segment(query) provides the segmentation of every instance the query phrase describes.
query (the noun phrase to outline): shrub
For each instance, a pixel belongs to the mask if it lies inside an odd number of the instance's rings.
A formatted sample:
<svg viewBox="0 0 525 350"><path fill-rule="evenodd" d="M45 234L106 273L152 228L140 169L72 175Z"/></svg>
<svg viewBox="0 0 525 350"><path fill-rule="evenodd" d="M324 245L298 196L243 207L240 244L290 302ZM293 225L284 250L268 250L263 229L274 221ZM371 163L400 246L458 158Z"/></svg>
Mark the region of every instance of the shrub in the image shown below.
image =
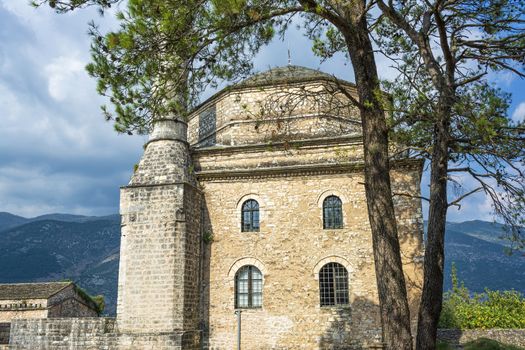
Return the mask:
<svg viewBox="0 0 525 350"><path fill-rule="evenodd" d="M83 298L87 300L91 300L94 304L95 308L95 310L99 316L103 313L105 306L105 300L103 295L99 295L93 296L89 295L85 290L80 287L76 285L74 285L76 292Z"/></svg>
<svg viewBox="0 0 525 350"><path fill-rule="evenodd" d="M457 278L457 274L454 264L452 267L452 279L453 287L451 291L445 293L443 306L440 319L439 327L444 328L472 329L477 328L525 328L525 299L522 294L514 290L508 291L493 291L486 289L484 293L472 293L464 286L463 282L459 283Z"/></svg>
<svg viewBox="0 0 525 350"><path fill-rule="evenodd" d="M448 343L439 341L437 344L436 350L454 350L454 348L450 345Z"/></svg>

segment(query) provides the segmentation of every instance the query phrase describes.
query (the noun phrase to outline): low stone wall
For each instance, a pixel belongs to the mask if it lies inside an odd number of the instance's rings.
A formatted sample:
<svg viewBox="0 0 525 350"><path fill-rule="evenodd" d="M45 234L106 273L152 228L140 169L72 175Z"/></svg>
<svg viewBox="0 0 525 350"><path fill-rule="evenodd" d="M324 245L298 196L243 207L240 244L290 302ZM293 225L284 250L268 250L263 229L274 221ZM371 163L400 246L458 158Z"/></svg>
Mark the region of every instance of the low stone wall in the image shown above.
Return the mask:
<svg viewBox="0 0 525 350"><path fill-rule="evenodd" d="M53 319L40 319L12 320L9 350L68 350L72 349L91 350L116 350L149 349L162 350L199 349L200 332L171 333L117 334L115 318L57 318Z"/></svg>
<svg viewBox="0 0 525 350"><path fill-rule="evenodd" d="M66 349L117 349L118 341L115 331L115 319L111 318L56 318L54 319L36 319L14 320L11 325L10 345L9 349L14 349L18 350L27 349L41 350L48 349L55 349L59 350Z"/></svg>
<svg viewBox="0 0 525 350"><path fill-rule="evenodd" d="M525 329L472 329L468 330L450 329L438 329L438 339L446 342L452 345L461 345L480 338L486 338L498 341L504 343L517 346L525 347Z"/></svg>

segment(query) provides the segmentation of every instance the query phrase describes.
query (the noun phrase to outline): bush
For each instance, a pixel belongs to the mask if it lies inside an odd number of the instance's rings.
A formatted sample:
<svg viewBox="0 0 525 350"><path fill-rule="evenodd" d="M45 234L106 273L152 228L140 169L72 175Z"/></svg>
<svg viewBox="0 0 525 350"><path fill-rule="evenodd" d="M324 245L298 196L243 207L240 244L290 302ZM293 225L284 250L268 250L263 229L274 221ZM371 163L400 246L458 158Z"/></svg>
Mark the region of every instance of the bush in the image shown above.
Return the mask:
<svg viewBox="0 0 525 350"><path fill-rule="evenodd" d="M452 346L445 342L438 341L437 345L436 350L454 350L454 348Z"/></svg>
<svg viewBox="0 0 525 350"><path fill-rule="evenodd" d="M443 306L440 319L439 328L446 328L470 329L479 328L485 329L489 328L525 328L525 299L522 294L514 290L508 291L493 291L486 289L484 293L478 293L472 294L463 284L458 282L455 266L453 264L452 269L452 277L453 289L449 292L445 293Z"/></svg>

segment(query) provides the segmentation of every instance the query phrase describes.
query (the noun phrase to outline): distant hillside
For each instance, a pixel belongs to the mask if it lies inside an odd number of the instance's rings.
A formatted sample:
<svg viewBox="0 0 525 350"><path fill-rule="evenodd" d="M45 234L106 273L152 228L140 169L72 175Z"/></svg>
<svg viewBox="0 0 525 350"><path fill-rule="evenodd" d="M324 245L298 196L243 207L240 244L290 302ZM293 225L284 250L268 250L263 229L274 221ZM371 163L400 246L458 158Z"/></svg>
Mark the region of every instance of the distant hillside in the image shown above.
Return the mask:
<svg viewBox="0 0 525 350"><path fill-rule="evenodd" d="M8 222L7 229L0 228L0 283L39 281L70 279L76 281L91 294L102 294L106 297L107 313L115 314L118 267L118 257L120 242L120 220L118 215L114 215L97 218L63 214L51 214L35 218L18 220L21 224L14 226L14 220L0 222ZM4 214L1 218L8 218Z"/></svg>
<svg viewBox="0 0 525 350"><path fill-rule="evenodd" d="M445 289L451 289L451 283L450 275L452 262L456 264L459 279L464 281L466 286L472 291L481 292L486 288L495 289L515 289L525 294L525 255L521 252L516 252L510 256L505 253L505 248L509 242L500 238L505 234L503 225L481 221L468 221L460 223L447 223L446 231L445 258Z"/></svg>
<svg viewBox="0 0 525 350"><path fill-rule="evenodd" d="M0 213L0 283L39 281L67 279L74 280L91 294L103 294L106 298L107 307L106 312L111 315L115 315L116 305L120 235L119 215L92 217L64 214L51 214L29 219L6 213ZM515 289L525 294L525 257L522 253L509 256L503 252L507 242L498 238L504 233L502 225L481 221L471 221L460 223L448 223L446 236L445 289L451 288L450 274L452 261L457 265L459 277L471 291L482 291L486 287L493 289Z"/></svg>
<svg viewBox="0 0 525 350"><path fill-rule="evenodd" d="M5 212L0 212L0 231L9 229L9 228L21 225L27 222L28 222L29 219L9 213Z"/></svg>

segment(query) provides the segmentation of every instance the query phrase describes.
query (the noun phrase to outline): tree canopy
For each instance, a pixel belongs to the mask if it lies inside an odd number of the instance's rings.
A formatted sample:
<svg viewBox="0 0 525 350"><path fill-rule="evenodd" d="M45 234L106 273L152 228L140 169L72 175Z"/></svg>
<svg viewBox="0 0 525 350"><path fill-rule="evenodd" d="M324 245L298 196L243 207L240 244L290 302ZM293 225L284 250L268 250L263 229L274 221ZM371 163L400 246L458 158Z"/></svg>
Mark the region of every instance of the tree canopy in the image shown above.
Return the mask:
<svg viewBox="0 0 525 350"><path fill-rule="evenodd" d="M387 345L391 348L411 348L409 324L396 325L384 320L391 313L401 309L398 320L408 321L403 275L400 271L399 248L388 173L388 137L405 147L411 156L428 159L431 169L429 228L425 265L425 284L419 322L418 349L435 347L435 331L441 308L444 233L447 208L461 205L462 199L481 191L492 199L495 213L509 225L509 234L518 249L524 246L523 234L525 193L524 174L524 123L512 123L507 116L510 96L491 84L488 76L504 70L523 77L525 42L524 30L525 4L522 0L435 0L431 1L413 0L341 1L319 0L210 0L206 1L164 0L129 0L126 9L119 12L120 30L104 34L100 33L95 25L91 26L93 62L88 66L89 73L98 80L98 92L109 97L114 108L103 107L105 118L114 121L116 131L146 133L154 119L170 116L184 117L200 92L220 79L235 80L250 72L252 56L276 35L284 33L290 25L299 23L312 41L313 51L323 60L341 51L352 62L360 98L352 100L361 113L365 154L365 176L370 219L373 234L377 278ZM381 92L373 51L379 50L394 61L400 77L383 85L390 97ZM47 3L59 13L94 4L102 10L120 2L116 0L39 0L36 5ZM293 16L301 16L300 22L293 22ZM396 267L395 271L384 269L387 265ZM453 199L449 194L448 187L453 188ZM376 46L370 41L373 33ZM467 182L477 185L464 187Z"/></svg>

